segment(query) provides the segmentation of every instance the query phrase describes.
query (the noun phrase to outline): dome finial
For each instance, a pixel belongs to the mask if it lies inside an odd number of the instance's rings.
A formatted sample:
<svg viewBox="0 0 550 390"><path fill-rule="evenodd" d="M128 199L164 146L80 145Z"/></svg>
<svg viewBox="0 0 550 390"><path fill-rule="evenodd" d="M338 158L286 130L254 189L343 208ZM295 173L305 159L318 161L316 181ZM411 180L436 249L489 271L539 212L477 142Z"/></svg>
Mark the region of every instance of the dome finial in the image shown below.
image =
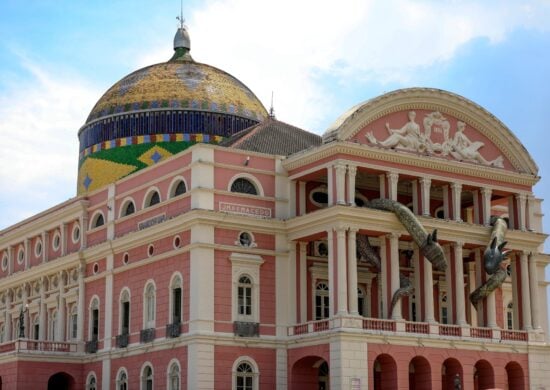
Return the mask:
<svg viewBox="0 0 550 390"><path fill-rule="evenodd" d="M190 39L185 24L185 20L183 17L183 0L181 0L180 5L180 15L175 18L179 21L179 27L175 35L174 40L174 49L176 52L180 49L185 49L190 52Z"/></svg>

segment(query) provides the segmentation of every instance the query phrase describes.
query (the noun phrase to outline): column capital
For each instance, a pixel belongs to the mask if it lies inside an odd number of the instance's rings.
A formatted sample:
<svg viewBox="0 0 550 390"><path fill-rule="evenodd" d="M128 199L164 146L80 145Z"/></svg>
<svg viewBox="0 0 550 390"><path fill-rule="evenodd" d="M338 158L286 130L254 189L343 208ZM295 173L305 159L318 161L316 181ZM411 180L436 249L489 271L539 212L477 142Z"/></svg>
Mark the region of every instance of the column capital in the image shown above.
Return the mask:
<svg viewBox="0 0 550 390"><path fill-rule="evenodd" d="M337 173L342 174L344 174L346 170L347 169L345 164L341 163L337 163L335 164L334 165L335 170L336 168Z"/></svg>
<svg viewBox="0 0 550 390"><path fill-rule="evenodd" d="M462 241L456 241L452 243L453 247L458 248L463 248L463 247L465 243Z"/></svg>
<svg viewBox="0 0 550 390"><path fill-rule="evenodd" d="M418 180L420 184L428 186L431 186L431 178L424 177L420 177Z"/></svg>
<svg viewBox="0 0 550 390"><path fill-rule="evenodd" d="M492 194L492 190L491 188L483 187L480 190L481 194L484 195L490 195Z"/></svg>
<svg viewBox="0 0 550 390"><path fill-rule="evenodd" d="M385 233L385 238L392 239L399 239L401 236L401 234L396 232L390 232L386 234Z"/></svg>
<svg viewBox="0 0 550 390"><path fill-rule="evenodd" d="M523 260L523 258L527 258L533 253L529 250L522 250L520 253L520 256Z"/></svg>
<svg viewBox="0 0 550 390"><path fill-rule="evenodd" d="M355 175L357 172L357 166L353 165L348 165L348 173L351 175Z"/></svg>
<svg viewBox="0 0 550 390"><path fill-rule="evenodd" d="M452 182L451 184L450 182L450 187L454 190L461 190L462 188L462 184L460 183Z"/></svg>
<svg viewBox="0 0 550 390"><path fill-rule="evenodd" d="M525 201L527 198L527 194L523 193L517 193L515 194L514 195L515 199L519 200L520 201Z"/></svg>
<svg viewBox="0 0 550 390"><path fill-rule="evenodd" d="M348 231L349 227L345 226L338 226L333 228L333 232L334 231L338 233L336 234L345 233Z"/></svg>
<svg viewBox="0 0 550 390"><path fill-rule="evenodd" d="M385 173L386 177L391 180L398 180L399 176L399 174L397 172L389 171Z"/></svg>
<svg viewBox="0 0 550 390"><path fill-rule="evenodd" d="M359 228L355 227L349 227L348 231L353 234L356 234L359 230Z"/></svg>

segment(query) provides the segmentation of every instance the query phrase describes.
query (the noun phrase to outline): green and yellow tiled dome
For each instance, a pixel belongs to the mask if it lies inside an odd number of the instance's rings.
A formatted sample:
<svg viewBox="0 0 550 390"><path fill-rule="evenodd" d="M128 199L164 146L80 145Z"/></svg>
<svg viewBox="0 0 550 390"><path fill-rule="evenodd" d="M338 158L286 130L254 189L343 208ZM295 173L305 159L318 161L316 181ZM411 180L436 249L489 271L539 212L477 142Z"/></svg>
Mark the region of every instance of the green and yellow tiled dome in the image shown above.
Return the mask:
<svg viewBox="0 0 550 390"><path fill-rule="evenodd" d="M135 71L112 86L99 100L90 113L84 126L79 130L80 152L79 157L78 194L86 193L102 187L138 170L157 163L197 142L217 142L259 122L267 117L267 112L257 97L240 81L222 70L208 65L195 62L189 54L190 44L186 29L182 27L178 31L174 40L175 55L168 62L154 65Z"/></svg>

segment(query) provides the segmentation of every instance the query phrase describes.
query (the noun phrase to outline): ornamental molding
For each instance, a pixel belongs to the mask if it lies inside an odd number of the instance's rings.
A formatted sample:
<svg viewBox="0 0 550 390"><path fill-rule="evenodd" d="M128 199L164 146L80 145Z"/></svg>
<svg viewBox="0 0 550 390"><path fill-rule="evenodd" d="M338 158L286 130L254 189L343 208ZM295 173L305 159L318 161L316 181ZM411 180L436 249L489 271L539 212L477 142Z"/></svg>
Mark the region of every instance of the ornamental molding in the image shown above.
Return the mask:
<svg viewBox="0 0 550 390"><path fill-rule="evenodd" d="M517 171L537 176L538 167L525 148L513 133L497 118L482 107L464 97L441 90L425 88L413 88L394 91L366 102L353 108L337 120L323 135L324 142L348 140L374 121L393 113L401 111L422 110L432 111L453 116L458 120L467 124L488 138L505 156Z"/></svg>
<svg viewBox="0 0 550 390"><path fill-rule="evenodd" d="M343 155L402 165L402 170L411 167L456 174L487 180L530 187L537 183L540 177L530 174L514 172L488 166L450 160L414 153L400 153L395 151L367 145L362 145L347 141L336 141L324 145L317 149L306 154L296 155L283 162L284 167L291 173L291 177L298 177L297 173L292 171L321 160L336 156L341 159ZM362 166L361 162L353 161L353 165ZM389 167L380 166L381 169L389 170Z"/></svg>

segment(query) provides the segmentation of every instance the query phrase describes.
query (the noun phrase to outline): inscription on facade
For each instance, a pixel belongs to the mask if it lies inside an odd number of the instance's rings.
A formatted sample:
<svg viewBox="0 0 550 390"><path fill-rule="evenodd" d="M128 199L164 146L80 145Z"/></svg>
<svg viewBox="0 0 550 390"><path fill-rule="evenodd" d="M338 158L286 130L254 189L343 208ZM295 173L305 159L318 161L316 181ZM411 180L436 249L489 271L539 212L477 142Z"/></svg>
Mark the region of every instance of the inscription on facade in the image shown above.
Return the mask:
<svg viewBox="0 0 550 390"><path fill-rule="evenodd" d="M158 224L164 222L166 219L166 215L162 214L138 223L138 230L142 230Z"/></svg>
<svg viewBox="0 0 550 390"><path fill-rule="evenodd" d="M271 218L271 209L263 207L255 206L251 206L231 203L223 202L219 202L219 211L227 212L227 213L243 215L252 216L263 218Z"/></svg>

